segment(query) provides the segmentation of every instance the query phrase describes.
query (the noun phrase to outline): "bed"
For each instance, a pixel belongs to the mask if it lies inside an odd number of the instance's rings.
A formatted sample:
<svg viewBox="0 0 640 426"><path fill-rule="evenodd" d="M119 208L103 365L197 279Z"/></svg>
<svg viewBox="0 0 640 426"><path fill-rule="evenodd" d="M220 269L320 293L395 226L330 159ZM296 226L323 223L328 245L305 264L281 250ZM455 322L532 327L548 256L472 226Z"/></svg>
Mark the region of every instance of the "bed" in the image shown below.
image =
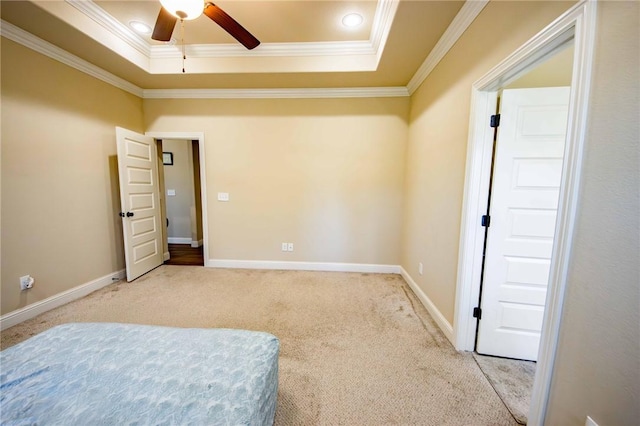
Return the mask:
<svg viewBox="0 0 640 426"><path fill-rule="evenodd" d="M0 423L4 425L41 424L92 425L161 425L272 425L274 418L277 397L279 340L269 333L224 329L187 329L111 323L75 323L54 327L23 342L0 352Z"/></svg>

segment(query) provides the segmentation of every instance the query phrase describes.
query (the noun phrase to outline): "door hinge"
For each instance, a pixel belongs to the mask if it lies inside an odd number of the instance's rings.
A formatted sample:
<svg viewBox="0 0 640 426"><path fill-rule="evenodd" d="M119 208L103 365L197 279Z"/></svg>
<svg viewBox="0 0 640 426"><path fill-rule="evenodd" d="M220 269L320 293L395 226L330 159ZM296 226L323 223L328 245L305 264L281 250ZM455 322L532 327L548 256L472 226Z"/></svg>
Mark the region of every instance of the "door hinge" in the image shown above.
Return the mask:
<svg viewBox="0 0 640 426"><path fill-rule="evenodd" d="M479 320L480 320L482 315L482 311L480 307L475 307L473 310L473 317L478 319Z"/></svg>
<svg viewBox="0 0 640 426"><path fill-rule="evenodd" d="M490 225L490 216L488 215L483 215L481 221L481 226L485 227L489 227Z"/></svg>
<svg viewBox="0 0 640 426"><path fill-rule="evenodd" d="M499 127L500 123L500 119L501 115L499 114L495 114L497 115L492 115L490 119L490 127L494 128Z"/></svg>

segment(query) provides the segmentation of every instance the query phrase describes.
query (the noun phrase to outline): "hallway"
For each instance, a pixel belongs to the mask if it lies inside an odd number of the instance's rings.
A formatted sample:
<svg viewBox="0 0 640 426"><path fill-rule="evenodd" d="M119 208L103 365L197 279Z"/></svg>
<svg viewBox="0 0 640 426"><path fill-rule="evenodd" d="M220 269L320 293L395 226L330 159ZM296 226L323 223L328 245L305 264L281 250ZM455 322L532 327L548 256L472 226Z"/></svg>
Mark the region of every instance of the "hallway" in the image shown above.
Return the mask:
<svg viewBox="0 0 640 426"><path fill-rule="evenodd" d="M165 265L189 265L204 266L203 247L194 248L187 244L169 244L170 259L164 262Z"/></svg>

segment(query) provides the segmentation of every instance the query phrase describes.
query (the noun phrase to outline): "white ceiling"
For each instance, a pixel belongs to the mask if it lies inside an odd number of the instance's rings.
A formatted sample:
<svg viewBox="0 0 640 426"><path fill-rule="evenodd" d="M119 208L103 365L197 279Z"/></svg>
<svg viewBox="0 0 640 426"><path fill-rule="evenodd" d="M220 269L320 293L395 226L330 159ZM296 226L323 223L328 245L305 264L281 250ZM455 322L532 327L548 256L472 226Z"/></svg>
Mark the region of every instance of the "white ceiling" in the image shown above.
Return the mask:
<svg viewBox="0 0 640 426"><path fill-rule="evenodd" d="M261 45L249 52L215 23L203 15L192 21L184 21L184 43L187 56L184 75L182 69L181 42L170 44L157 42L132 30L128 23L132 20L143 21L153 28L160 6L158 0L136 1L103 1L75 0L23 1L0 1L0 11L3 22L3 36L7 36L10 27L25 31L101 69L142 89L251 89L397 87L407 86L420 70L429 55L442 48L442 37L451 45L464 28L464 20L467 26L482 8L485 2L410 0L320 0L224 0L215 3L239 22L261 41ZM365 18L363 24L355 30L343 27L341 18L348 12L357 12ZM181 39L179 23L174 32L174 38Z"/></svg>

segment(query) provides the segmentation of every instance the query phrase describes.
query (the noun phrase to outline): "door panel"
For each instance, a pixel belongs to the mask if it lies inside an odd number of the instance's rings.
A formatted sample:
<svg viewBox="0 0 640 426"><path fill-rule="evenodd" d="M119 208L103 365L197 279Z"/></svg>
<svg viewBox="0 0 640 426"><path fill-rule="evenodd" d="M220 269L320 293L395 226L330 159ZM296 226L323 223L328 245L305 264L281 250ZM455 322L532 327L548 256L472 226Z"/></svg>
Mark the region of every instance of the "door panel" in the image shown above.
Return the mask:
<svg viewBox="0 0 640 426"><path fill-rule="evenodd" d="M125 249L127 280L131 281L163 263L162 242L162 231L160 224L159 194L156 147L154 139L122 128L116 128L120 183L121 205L122 211L126 213L122 219Z"/></svg>
<svg viewBox="0 0 640 426"><path fill-rule="evenodd" d="M536 360L542 324L556 221L556 215L562 170L570 88L523 89L504 90L501 102L501 124L498 131L490 209L491 223L488 231L481 305L483 318L479 321L477 351L484 354L521 359Z"/></svg>
<svg viewBox="0 0 640 426"><path fill-rule="evenodd" d="M514 187L519 189L536 188L549 188L551 189L559 187L560 183L562 168L562 160L547 159L543 160L539 159L514 159L515 166L514 177Z"/></svg>

